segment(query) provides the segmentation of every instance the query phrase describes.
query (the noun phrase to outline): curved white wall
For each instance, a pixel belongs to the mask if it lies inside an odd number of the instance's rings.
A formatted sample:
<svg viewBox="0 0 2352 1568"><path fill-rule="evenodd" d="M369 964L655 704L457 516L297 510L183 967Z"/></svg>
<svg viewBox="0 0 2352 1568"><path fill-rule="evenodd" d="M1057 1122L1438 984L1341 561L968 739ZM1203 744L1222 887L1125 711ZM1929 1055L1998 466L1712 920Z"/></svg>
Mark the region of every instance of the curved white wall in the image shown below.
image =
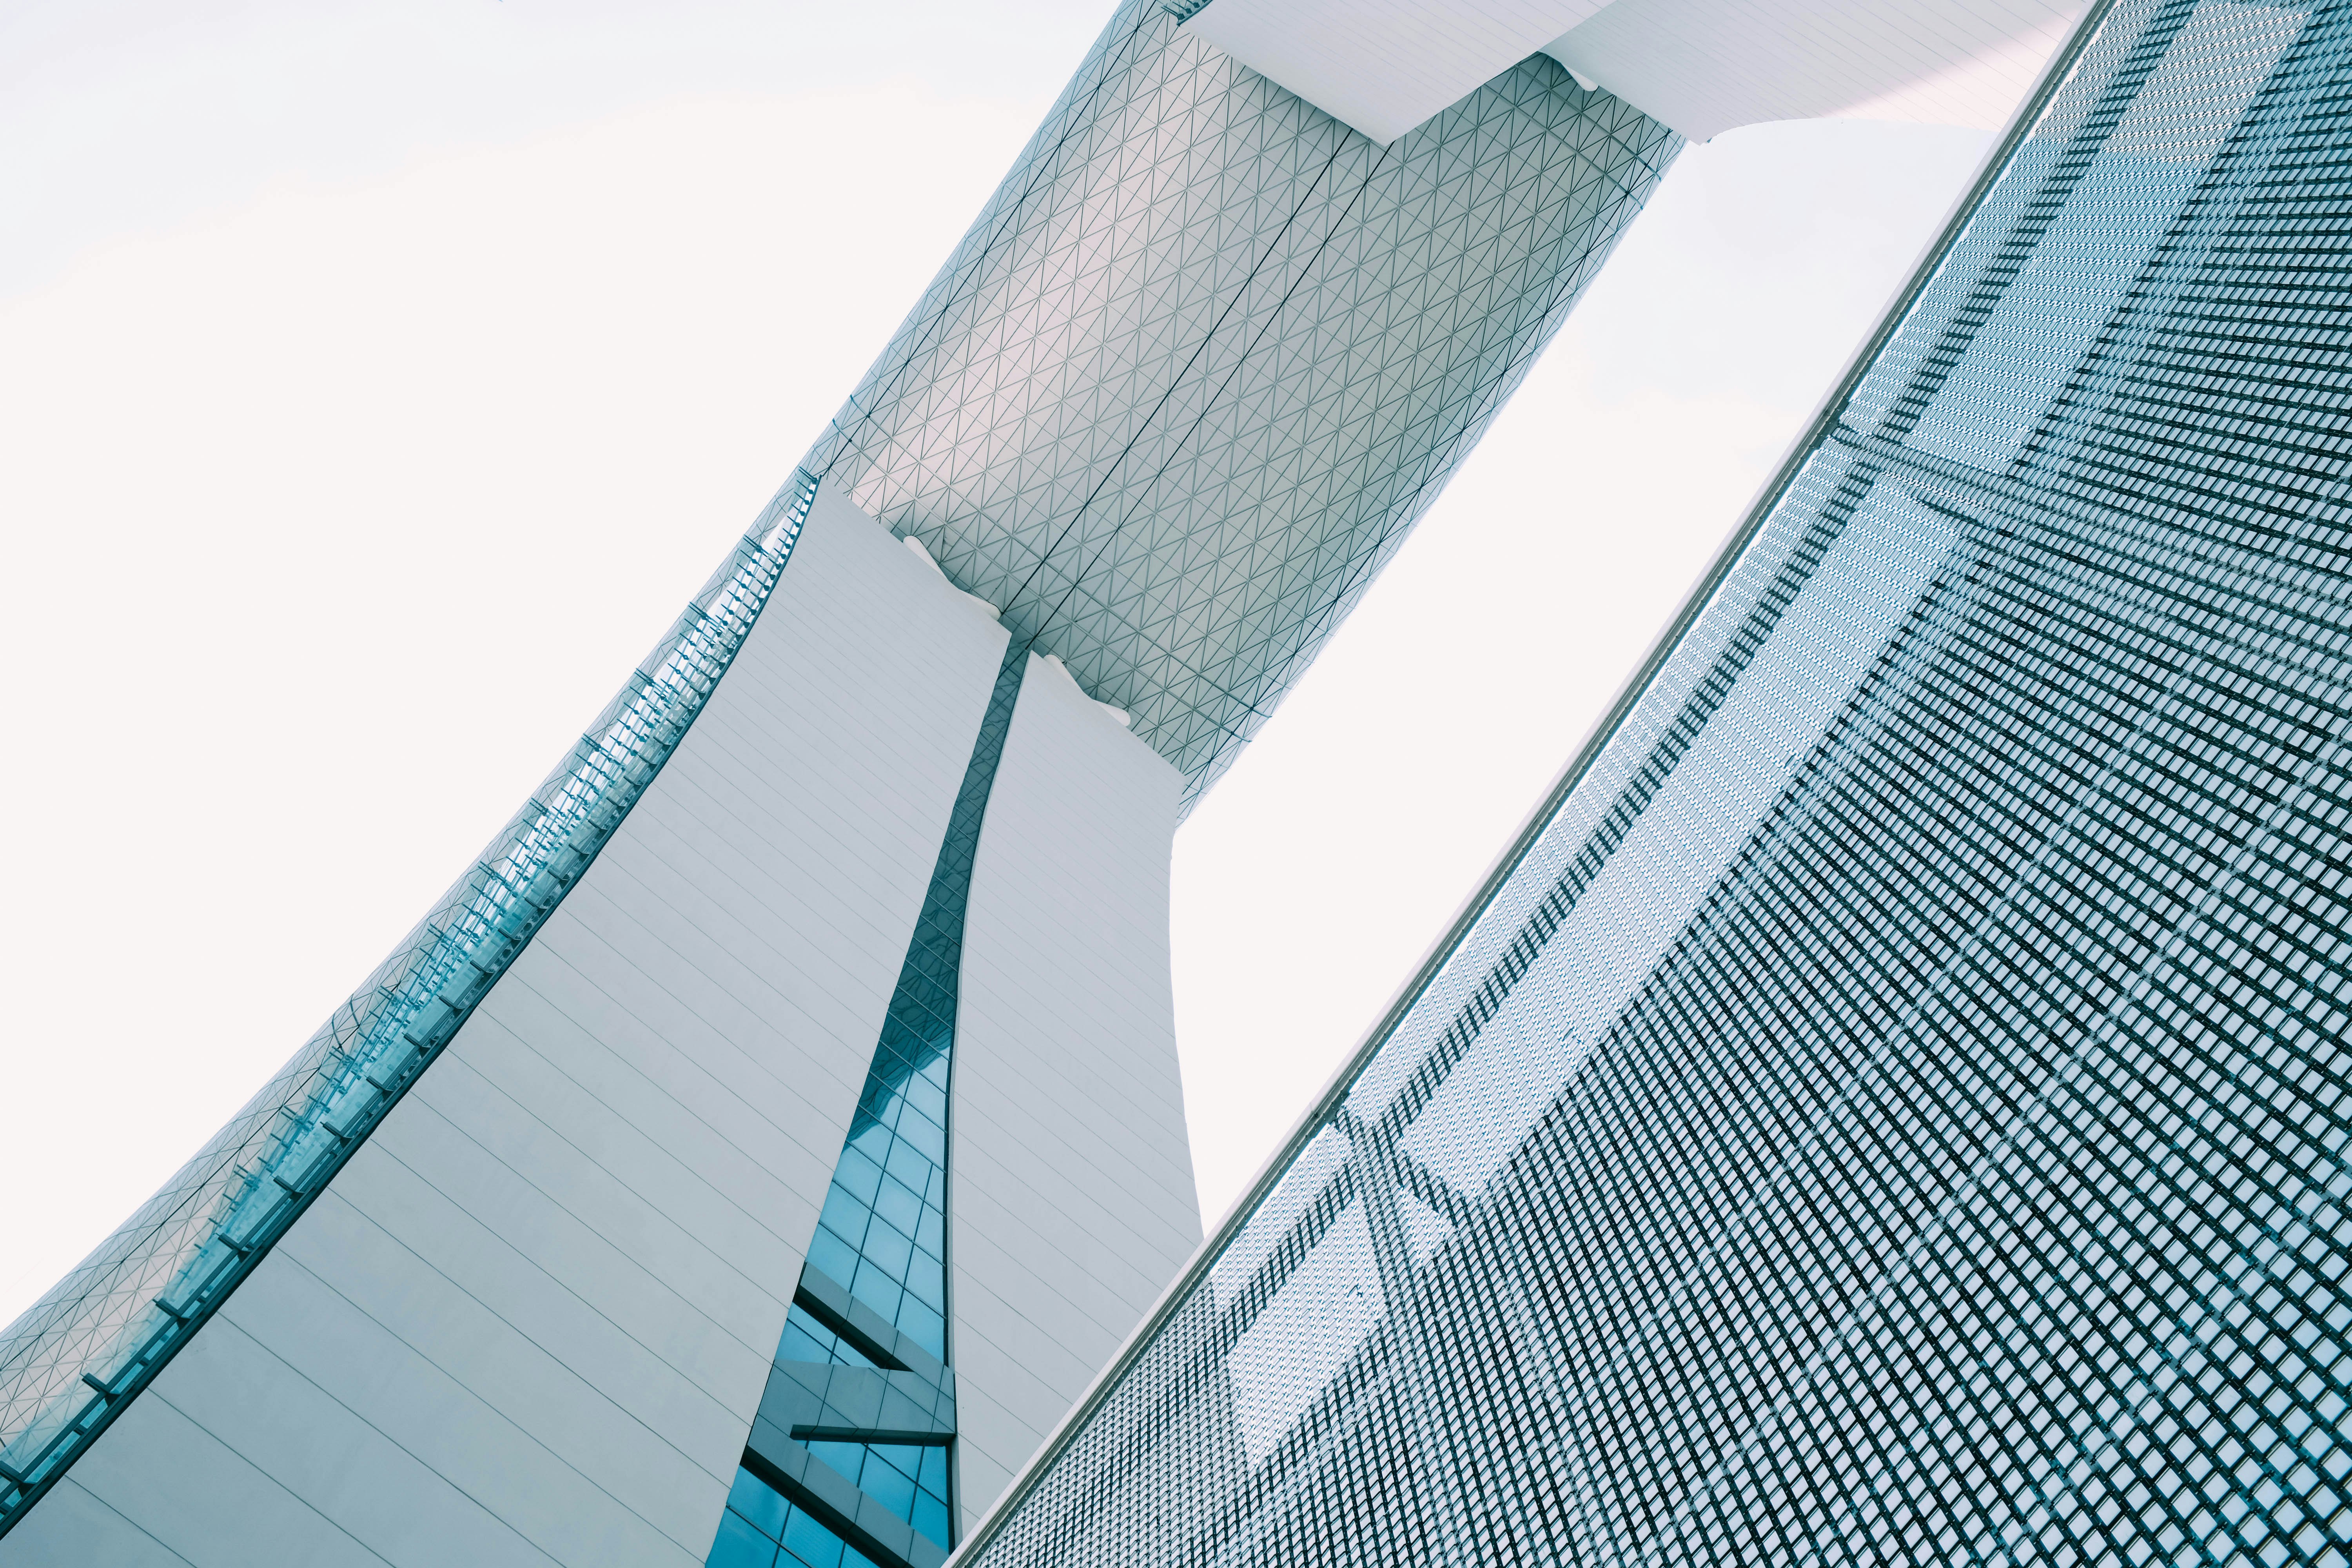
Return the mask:
<svg viewBox="0 0 2352 1568"><path fill-rule="evenodd" d="M1081 690L1057 663L1031 657L983 823L966 917L950 1136L950 1356L958 1384L959 1509L964 1529L977 1521L1115 1352L1200 1243L1201 1231L1176 1058L1168 940L1169 863L1182 776Z"/></svg>
<svg viewBox="0 0 2352 1568"><path fill-rule="evenodd" d="M1006 640L1003 629L852 506L823 493L772 599L708 708L599 859L434 1066L249 1279L0 1547L0 1564L217 1565L702 1564L718 1521Z"/></svg>

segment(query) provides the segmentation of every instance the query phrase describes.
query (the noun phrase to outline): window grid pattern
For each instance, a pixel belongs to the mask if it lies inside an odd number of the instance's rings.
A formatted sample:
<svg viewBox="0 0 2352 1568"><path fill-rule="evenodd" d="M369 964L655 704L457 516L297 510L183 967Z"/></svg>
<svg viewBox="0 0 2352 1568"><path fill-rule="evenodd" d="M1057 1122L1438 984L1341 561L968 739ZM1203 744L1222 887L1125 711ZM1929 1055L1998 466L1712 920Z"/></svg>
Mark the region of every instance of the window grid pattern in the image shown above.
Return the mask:
<svg viewBox="0 0 2352 1568"><path fill-rule="evenodd" d="M1375 144L1179 27L1156 0L1125 0L1006 180L810 456L807 466L897 532L919 538L955 584L999 606L1016 639L1060 656L1087 694L1132 713L1134 731L1188 775L1188 804L1228 765L1387 560L1549 340L1681 145L1679 137L1605 93L1582 91L1558 63L1536 55L1386 148Z"/></svg>
<svg viewBox="0 0 2352 1568"><path fill-rule="evenodd" d="M784 569L817 490L815 477L799 469L567 757L418 927L231 1122L101 1247L0 1335L0 1534L4 1536L224 1302L437 1055L591 863L680 742L742 644Z"/></svg>
<svg viewBox="0 0 2352 1568"><path fill-rule="evenodd" d="M873 1367L875 1363L805 1311L794 1310L789 1314L775 1359L782 1361L798 1361L861 1367Z"/></svg>
<svg viewBox="0 0 2352 1568"><path fill-rule="evenodd" d="M936 1543L950 1542L954 1537L949 1512L949 1458L945 1447L813 1441L806 1445L811 1452Z"/></svg>
<svg viewBox="0 0 2352 1568"><path fill-rule="evenodd" d="M1016 640L1007 649L983 716L876 1051L808 1255L811 1264L845 1284L853 1295L944 1363L948 1359L945 1229L949 1090L965 913L981 828L1028 662L1028 647ZM810 1440L809 1451L932 1542L953 1542L949 1449L944 1447ZM797 1561L828 1568L842 1552L852 1564L866 1561L818 1520L790 1503L745 1468L708 1560L712 1567ZM796 1303L789 1310L775 1359L865 1366L875 1363Z"/></svg>
<svg viewBox="0 0 2352 1568"><path fill-rule="evenodd" d="M1582 94L1548 60L1522 65L1394 149L1381 150L1175 29L1147 0L1129 0L971 233L811 457L869 511L929 543L958 583L1002 604L1021 647L1046 633L1095 695L1142 706L1140 732L1204 782L1229 761L1468 449L1655 184L1679 140L1605 95ZM822 472L797 475L564 768L405 945L177 1179L0 1339L0 1532L8 1528L243 1277L479 997L676 743L763 603ZM938 1192L879 1176L829 1211L878 1295L892 1231L908 1245L898 1310L937 1317ZM923 1045L907 1040L889 1100L867 1105L878 1170L936 1162ZM866 1233L852 1237L851 1200L868 1212Z"/></svg>
<svg viewBox="0 0 2352 1568"><path fill-rule="evenodd" d="M809 1440L808 1450L935 1542L950 1542L953 1537L949 1453L947 1447ZM866 1367L875 1363L797 1306L790 1312L775 1359ZM842 1545L824 1525L802 1512L795 1529L806 1561L809 1543L823 1538ZM737 1561L744 1547L733 1543L728 1527L721 1530L709 1560L712 1568L722 1568ZM755 1498L776 1494L749 1468L739 1470L738 1492ZM848 1427L857 1423L827 1405L823 1415L828 1424ZM775 1541L783 1541L780 1525L765 1532ZM849 1562L864 1562L853 1550Z"/></svg>
<svg viewBox="0 0 2352 1568"><path fill-rule="evenodd" d="M803 1510L798 1508L747 1469L739 1470L708 1564L709 1568L879 1568L871 1560L850 1547Z"/></svg>
<svg viewBox="0 0 2352 1568"><path fill-rule="evenodd" d="M929 1056L920 1066L897 1051L886 1035L887 1066L879 1058L868 1079L810 1247L809 1262L848 1283L852 1292L939 1356L944 1352L946 1111L950 1046L945 1033L924 1040L901 1034L896 1043Z"/></svg>
<svg viewBox="0 0 2352 1568"><path fill-rule="evenodd" d="M965 911L985 809L1027 663L1027 649L1016 644L1005 657L991 696L869 1070L810 1249L808 1259L942 1362L947 1361L945 1260L948 1098ZM788 1318L786 1344L804 1342L839 1345L834 1336L796 1305Z"/></svg>
<svg viewBox="0 0 2352 1568"><path fill-rule="evenodd" d="M2109 9L1911 308L1619 727L1289 1166L967 1548L975 1564L1445 1562L2345 1564L2352 1513L2352 520L2346 464L2352 366L2352 6L2123 0Z"/></svg>

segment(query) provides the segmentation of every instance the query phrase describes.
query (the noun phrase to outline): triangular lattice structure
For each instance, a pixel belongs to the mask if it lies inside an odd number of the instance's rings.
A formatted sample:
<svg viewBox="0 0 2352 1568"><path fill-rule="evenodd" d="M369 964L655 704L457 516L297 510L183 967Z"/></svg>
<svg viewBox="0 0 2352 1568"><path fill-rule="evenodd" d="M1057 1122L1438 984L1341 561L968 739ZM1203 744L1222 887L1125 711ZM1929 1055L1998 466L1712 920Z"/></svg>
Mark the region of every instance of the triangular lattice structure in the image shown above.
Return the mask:
<svg viewBox="0 0 2352 1568"><path fill-rule="evenodd" d="M1137 732L1189 774L1194 796L1223 772L1353 605L1518 382L1680 146L1679 137L1605 93L1586 93L1549 58L1535 56L1398 142L1382 148L1184 32L1145 0L1132 0L1116 16L1020 161L810 458L808 467L898 532L920 538L956 584L1002 607L1013 632L1060 656L1091 696L1132 712Z"/></svg>

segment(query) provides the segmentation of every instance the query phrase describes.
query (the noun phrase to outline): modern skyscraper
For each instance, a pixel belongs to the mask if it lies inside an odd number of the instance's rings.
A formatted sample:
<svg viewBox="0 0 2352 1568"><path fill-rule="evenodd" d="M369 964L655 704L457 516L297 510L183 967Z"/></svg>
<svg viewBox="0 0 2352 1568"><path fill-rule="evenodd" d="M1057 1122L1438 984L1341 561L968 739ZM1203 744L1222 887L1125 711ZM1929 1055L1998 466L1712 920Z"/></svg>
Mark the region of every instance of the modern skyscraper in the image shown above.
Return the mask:
<svg viewBox="0 0 2352 1568"><path fill-rule="evenodd" d="M1112 1563L1955 1563L2343 1564L2352 1525L2352 552L2344 410L2352 405L2352 5L2125 0L2095 15L1894 313L1654 658L1451 938L961 1560L988 1568Z"/></svg>
<svg viewBox="0 0 2352 1568"><path fill-rule="evenodd" d="M1969 119L2013 101L2069 23L2062 7L1857 6L1825 36L1801 13L1685 0L1350 10L1223 0L1121 8L1001 189L807 460L588 736L416 933L175 1182L0 1339L0 1563L875 1563L928 1568L980 1521L1113 1356L1198 1242L1167 992L1169 837L1347 613L1558 326L1685 136L1773 115L1853 111ZM2195 445L2120 401L2160 346L2151 269L2212 314L2251 309L2198 268L2245 243L2228 223L2322 224L2230 152L2281 79L2324 100L2326 25L2300 10L2146 1L2108 19L1945 262L1462 939L1292 1151L1283 1179L1192 1270L971 1549L988 1559L1465 1554L1638 1542L1706 1444L1740 1443L1860 1332L1812 1303L1877 1284L1975 1173L1965 1142L2058 1136L2050 1099L2096 1033L2063 984L2121 1008L2156 952L2293 811L2190 781L2179 812L2227 797L2237 826L2149 817L2193 847L2143 922L2057 871L2121 779L2146 786L2202 691L2302 790L2331 707L2304 689L2294 736L2267 726L2232 651L2302 603L2253 537L2212 546L2193 501L2095 496L2126 428L2155 453ZM1904 1331L1988 1405L1988 1355L2023 1353L2003 1319L1994 1341ZM1800 1509L1792 1540L1846 1529ZM2280 119L2265 171L2302 147ZM2235 204L2198 204L2221 169Z"/></svg>

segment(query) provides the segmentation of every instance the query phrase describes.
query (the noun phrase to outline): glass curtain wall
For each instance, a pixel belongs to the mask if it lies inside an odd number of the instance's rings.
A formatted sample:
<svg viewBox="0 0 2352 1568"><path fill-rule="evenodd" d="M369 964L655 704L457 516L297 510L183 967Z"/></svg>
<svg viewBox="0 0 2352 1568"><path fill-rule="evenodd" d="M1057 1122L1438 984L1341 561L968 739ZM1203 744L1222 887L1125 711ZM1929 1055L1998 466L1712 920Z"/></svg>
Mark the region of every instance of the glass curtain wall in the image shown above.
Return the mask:
<svg viewBox="0 0 2352 1568"><path fill-rule="evenodd" d="M949 1095L965 914L981 828L1028 661L1028 645L1015 641L1000 668L840 1160L807 1259L940 1363L948 1363L946 1242ZM748 1468L741 1469L709 1561L712 1568L829 1568L867 1561L823 1521ZM953 1544L950 1452L946 1446L811 1438L807 1449L934 1544ZM776 1360L874 1368L878 1363L798 1302L790 1310Z"/></svg>

